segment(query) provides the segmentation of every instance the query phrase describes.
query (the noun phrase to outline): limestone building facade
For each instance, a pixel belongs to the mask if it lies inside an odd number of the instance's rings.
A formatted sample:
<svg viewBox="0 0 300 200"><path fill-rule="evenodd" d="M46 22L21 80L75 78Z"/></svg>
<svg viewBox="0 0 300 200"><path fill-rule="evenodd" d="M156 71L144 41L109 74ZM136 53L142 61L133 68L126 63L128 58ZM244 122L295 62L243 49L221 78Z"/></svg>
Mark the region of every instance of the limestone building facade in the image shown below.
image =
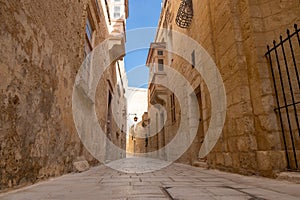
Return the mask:
<svg viewBox="0 0 300 200"><path fill-rule="evenodd" d="M81 142L74 125L72 110L72 93L76 75L86 57L103 41L109 39L113 48L120 52L124 52L124 44L126 40L125 27L128 10L128 0L120 1L123 7L120 11L121 15L119 18L112 18L110 11L110 6L114 6L112 1L102 0L88 0L78 1L56 0L50 1L46 0L34 1L0 1L0 29L1 59L0 89L0 190L31 184L50 177L57 176L73 171L73 161L85 159L91 164L99 163L89 153ZM124 54L118 57L104 73L99 82L95 105L99 122L110 139L121 148L126 149L126 98L124 94L127 82L122 78L126 77L122 58ZM115 109L120 126L116 127L113 119L110 124L111 113L110 109L111 93L114 93L119 106ZM114 157L121 157L126 155L117 155Z"/></svg>
<svg viewBox="0 0 300 200"><path fill-rule="evenodd" d="M128 103L127 110L128 116L127 114L128 131L131 126L136 124L136 123L141 121L142 119L143 114L147 111L147 107L148 103L147 98L147 90L146 88L142 88L128 87L127 91L126 96ZM135 123L134 118L137 117L137 121Z"/></svg>
<svg viewBox="0 0 300 200"><path fill-rule="evenodd" d="M147 62L152 77L163 79L170 85L176 83L174 77L164 77L162 64L175 70L182 74L192 87L197 97L200 114L197 134L191 146L177 161L185 163L196 164L203 161L209 167L244 174L252 174L273 177L280 171L299 169L300 152L299 129L295 128L298 121L291 118L292 131L283 133L279 114L276 110L276 95L273 80L280 81L280 76L272 78L269 59L266 55L268 45L273 46L273 39L279 44L279 35L286 37L286 30L291 29L290 33L294 32L294 24L300 24L300 4L298 0L284 1L277 0L269 1L260 0L254 1L243 1L233 0L215 1L205 0L201 1L191 0L193 13L190 21L185 18L188 24L176 23L180 14L180 7L184 1L177 1L163 0L162 9L155 41L151 44ZM208 53L216 64L223 80L227 99L226 120L221 136L213 149L206 157L200 158L198 154L206 133L210 124L211 110L211 103L210 94L204 79L194 67L203 63L193 63L199 55L195 54L193 47L187 48L184 41L172 36L172 30L181 33L191 38L202 46ZM167 112L163 130L157 134L160 138L153 148L159 148L171 141L180 123L181 109L177 98L168 88L149 83L149 106L161 104ZM294 67L299 66L299 46L296 34L291 40L294 47L295 58L293 62L292 56L287 57L291 75L295 75ZM182 47L190 55L190 59L186 60L170 51L163 52L165 47L170 50ZM157 117L150 116L150 124L160 120L159 109ZM280 54L278 61L284 66L284 57ZM293 81L290 85L297 89L297 81ZM287 39L284 48L289 49L289 44ZM276 66L276 57L273 56L273 65ZM287 95L288 101L292 102L291 95ZM279 96L284 97L279 86ZM295 99L299 91L294 90ZM299 107L294 107L295 111L299 112ZM290 87L285 84L286 92ZM286 124L283 129L289 129ZM287 77L283 81L288 82ZM282 122L288 122L286 118ZM168 155L164 155L167 160Z"/></svg>
<svg viewBox="0 0 300 200"><path fill-rule="evenodd" d="M138 156L144 157L146 155L143 153L147 153L149 151L149 147L152 147L152 145L149 145L149 140L148 136L149 132L149 119L148 114L146 111L143 115L141 120L134 125L130 127L128 135L127 150L127 155L128 157L133 156L139 157Z"/></svg>
<svg viewBox="0 0 300 200"><path fill-rule="evenodd" d="M147 96L147 89L143 88L128 87L128 89L126 95L128 101L128 105L127 107L128 111L127 118L128 129L127 134L128 132L127 141L127 152L128 156L131 156L135 154L133 153L140 153L144 151L145 145L145 134L144 136L145 130L145 123L144 125L146 113L148 105ZM139 139L138 135L140 135L140 134L144 135Z"/></svg>

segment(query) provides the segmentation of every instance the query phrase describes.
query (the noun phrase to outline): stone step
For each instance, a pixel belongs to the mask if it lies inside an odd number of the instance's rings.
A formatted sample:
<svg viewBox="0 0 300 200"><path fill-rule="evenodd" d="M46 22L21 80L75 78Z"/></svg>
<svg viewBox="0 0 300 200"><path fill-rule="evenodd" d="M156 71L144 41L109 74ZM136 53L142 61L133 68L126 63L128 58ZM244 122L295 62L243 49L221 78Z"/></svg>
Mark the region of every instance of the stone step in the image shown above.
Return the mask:
<svg viewBox="0 0 300 200"><path fill-rule="evenodd" d="M280 172L282 173L278 173L277 179L280 180L284 180L300 184L300 172Z"/></svg>
<svg viewBox="0 0 300 200"><path fill-rule="evenodd" d="M203 168L208 169L208 165L207 162L201 161L197 161L193 162L192 166L193 164L193 166Z"/></svg>

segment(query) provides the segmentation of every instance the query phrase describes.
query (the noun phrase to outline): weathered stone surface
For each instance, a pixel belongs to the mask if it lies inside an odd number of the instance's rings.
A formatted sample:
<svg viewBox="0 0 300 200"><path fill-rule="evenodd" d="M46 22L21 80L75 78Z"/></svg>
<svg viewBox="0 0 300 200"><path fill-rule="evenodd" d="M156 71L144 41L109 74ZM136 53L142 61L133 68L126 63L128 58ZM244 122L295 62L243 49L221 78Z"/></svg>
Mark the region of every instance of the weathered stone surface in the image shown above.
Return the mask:
<svg viewBox="0 0 300 200"><path fill-rule="evenodd" d="M293 182L300 184L300 173L298 172L282 172L278 174L277 179L280 180L285 180Z"/></svg>
<svg viewBox="0 0 300 200"><path fill-rule="evenodd" d="M95 1L89 0L80 1L56 0L50 1L46 0L34 1L27 0L21 1L10 1L0 0L0 107L0 190L26 184L30 184L51 177L71 172L73 168L73 162L77 157L82 155L92 164L98 163L86 150L81 143L74 125L72 110L72 94L75 77L84 59L85 27L88 7L94 20L96 19ZM108 37L108 28L102 11L99 23L95 23L97 32L94 36L93 47ZM118 142L125 144L124 135L121 136ZM116 80L116 73L111 76Z"/></svg>
<svg viewBox="0 0 300 200"><path fill-rule="evenodd" d="M193 1L194 16L191 25L188 29L179 28L176 24L174 19L177 13L180 1L167 1L164 5L159 23L159 28L166 28L183 33L197 41L209 54L215 62L220 72L224 82L227 100L226 120L222 135L213 150L207 157L207 162L210 167L246 174L257 174L272 177L279 171L286 170L287 162L284 153L284 144L278 115L278 111L274 112L276 101L272 78L268 61L265 56L268 44L272 46L272 42L275 38L278 44L279 35L286 35L286 29L294 30L294 24L300 24L300 8L298 0L286 1L275 0L271 1L266 0L244 1L233 0L219 1ZM201 91L201 109L203 118L202 125L205 133L210 123L211 109L210 94L205 86L204 77L210 74L202 74L203 78L192 67L188 61L176 55L170 53L167 57L165 63L172 63L171 67L178 71L188 80L195 90L199 87ZM175 50L176 47L185 48L186 52L192 52L193 47L186 47L186 42L180 39L176 40L167 34L157 33L155 43L164 42ZM174 135L179 122L172 123L169 117L166 123L166 131L167 138ZM188 159L194 161L195 148L190 148L178 161L185 163ZM292 102L287 83L289 79L283 78L286 88L285 93L290 104ZM295 168L295 162L291 151L289 151L291 166ZM287 133L287 147L292 150L291 138ZM299 151L299 138L294 136L296 151ZM279 52L279 62L284 66L284 57ZM288 122L284 113L283 120L288 133ZM291 125L296 132L297 127L294 119L291 119ZM175 84L177 80L173 77L167 77L170 83ZM292 69L293 63L290 55L287 63ZM277 85L279 97L283 97L281 88ZM298 88L297 81L292 81L292 88ZM195 139L196 149L200 147L199 143ZM170 115L170 106L167 106L168 117ZM180 106L176 104L174 109L178 111ZM286 74L286 69L282 68L282 74ZM289 70L291 75L295 75L293 70ZM297 46L296 37L293 43ZM195 65L206 65L200 62ZM279 82L280 78L278 74L276 78ZM299 58L296 54L298 66ZM183 89L179 85L178 90ZM299 55L299 49L296 50Z"/></svg>
<svg viewBox="0 0 300 200"><path fill-rule="evenodd" d="M258 166L259 170L265 171L273 169L272 168L271 162L269 157L268 152L262 151L258 152L257 153L257 158Z"/></svg>
<svg viewBox="0 0 300 200"><path fill-rule="evenodd" d="M180 164L172 164L171 166L151 173L121 173L104 166L95 167L85 172L78 174L72 174L57 178L53 180L43 182L33 186L9 193L0 194L0 200L17 200L30 199L34 200L45 199L67 200L72 199L87 199L91 200L106 199L124 199L135 200L139 199L156 200L179 199L193 200L206 199L244 200L255 199L279 199L298 200L300 196L299 184L276 180L252 176L253 177L247 177L235 174L221 172L216 170L209 170L197 168ZM132 162L128 162L133 169L138 166L142 166L146 167L145 160L141 159L141 165L137 165L137 161ZM145 169L141 167L140 170Z"/></svg>
<svg viewBox="0 0 300 200"><path fill-rule="evenodd" d="M70 7L69 1L40 1L33 3L29 1L16 2L12 1L0 1L1 17L1 35L0 39L1 49L1 66L0 81L0 106L1 110L0 125L0 153L1 157L0 162L1 173L0 178L0 189L17 186L22 183L32 183L40 179L58 175L72 171L72 160L83 151L74 126L72 123L71 104L72 87L76 72L84 55L79 55L82 48L81 41L83 37L81 20L83 12L83 4L77 1ZM61 13L65 13L65 17L61 17ZM80 13L78 16L73 13Z"/></svg>

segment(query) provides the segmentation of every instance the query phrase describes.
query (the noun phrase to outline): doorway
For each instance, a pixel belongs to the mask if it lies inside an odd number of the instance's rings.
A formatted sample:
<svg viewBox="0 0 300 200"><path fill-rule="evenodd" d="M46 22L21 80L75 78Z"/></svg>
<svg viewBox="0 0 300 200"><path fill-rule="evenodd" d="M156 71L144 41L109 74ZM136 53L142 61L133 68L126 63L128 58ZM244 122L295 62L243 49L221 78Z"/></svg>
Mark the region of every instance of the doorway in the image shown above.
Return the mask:
<svg viewBox="0 0 300 200"><path fill-rule="evenodd" d="M203 109L201 90L201 86L199 85L195 90L195 94L197 98L197 103L193 106L198 106L199 110L198 121L199 119L199 124L198 126L196 138L194 139L193 144L194 151L192 151L193 155L192 156L193 160L194 160L202 162L206 162L207 160L207 158L199 158L198 154L199 154L200 149L204 141L205 134L204 131L204 125L203 112L202 107Z"/></svg>

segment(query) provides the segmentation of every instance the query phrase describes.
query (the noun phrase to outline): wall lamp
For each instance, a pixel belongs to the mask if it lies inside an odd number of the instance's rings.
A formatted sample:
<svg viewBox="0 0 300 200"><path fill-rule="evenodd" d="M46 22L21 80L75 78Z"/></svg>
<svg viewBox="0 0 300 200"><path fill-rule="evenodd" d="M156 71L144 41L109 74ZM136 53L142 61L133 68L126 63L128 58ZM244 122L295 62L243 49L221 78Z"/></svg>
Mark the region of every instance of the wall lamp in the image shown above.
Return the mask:
<svg viewBox="0 0 300 200"><path fill-rule="evenodd" d="M176 18L176 23L179 27L187 29L191 24L193 16L193 5L192 0L182 0L180 4Z"/></svg>

